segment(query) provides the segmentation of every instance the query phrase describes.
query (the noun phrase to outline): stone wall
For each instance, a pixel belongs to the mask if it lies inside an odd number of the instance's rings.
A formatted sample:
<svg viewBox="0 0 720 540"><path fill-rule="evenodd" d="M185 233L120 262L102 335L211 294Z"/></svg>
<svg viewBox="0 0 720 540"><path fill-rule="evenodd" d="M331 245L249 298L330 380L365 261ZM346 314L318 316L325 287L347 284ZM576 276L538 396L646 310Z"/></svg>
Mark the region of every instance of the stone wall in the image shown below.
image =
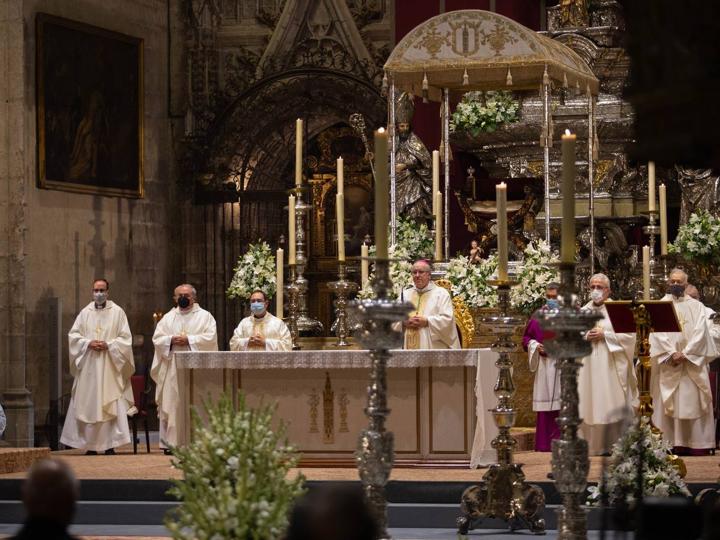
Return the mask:
<svg viewBox="0 0 720 540"><path fill-rule="evenodd" d="M144 335L147 354L153 327L152 312L170 307L171 288L180 272L174 262L178 238L173 235L174 167L171 141L173 122L168 113L168 2L157 0L125 0L116 3L103 0L4 0L0 6L0 94L0 229L0 385L6 402L10 393L26 389L30 391L36 425L44 425L49 403L48 298L59 297L62 302L62 333L64 338L77 312L90 301L92 278L103 276L111 282L111 297L126 310L133 333ZM35 78L35 16L40 11L144 39L144 159L145 197L136 200L41 189L37 188ZM69 393L72 382L67 370L67 343L63 345L64 393ZM22 445L33 444L31 433L14 441Z"/></svg>

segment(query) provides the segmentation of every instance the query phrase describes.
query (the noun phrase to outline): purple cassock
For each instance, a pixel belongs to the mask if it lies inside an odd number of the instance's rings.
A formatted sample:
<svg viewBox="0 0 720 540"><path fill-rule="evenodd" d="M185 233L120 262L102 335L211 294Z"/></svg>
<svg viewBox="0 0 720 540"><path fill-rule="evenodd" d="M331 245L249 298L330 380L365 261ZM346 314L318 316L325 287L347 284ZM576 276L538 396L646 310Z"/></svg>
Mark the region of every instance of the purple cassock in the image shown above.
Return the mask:
<svg viewBox="0 0 720 540"><path fill-rule="evenodd" d="M553 410L551 411L537 411L535 441L535 450L539 452L551 452L551 440L560 438L560 430L556 420L559 414L559 410ZM533 340L543 344L544 333L540 326L539 322L534 318L530 318L522 339L523 348L527 353L529 342ZM541 357L541 361L547 357ZM539 376L536 372L535 376Z"/></svg>

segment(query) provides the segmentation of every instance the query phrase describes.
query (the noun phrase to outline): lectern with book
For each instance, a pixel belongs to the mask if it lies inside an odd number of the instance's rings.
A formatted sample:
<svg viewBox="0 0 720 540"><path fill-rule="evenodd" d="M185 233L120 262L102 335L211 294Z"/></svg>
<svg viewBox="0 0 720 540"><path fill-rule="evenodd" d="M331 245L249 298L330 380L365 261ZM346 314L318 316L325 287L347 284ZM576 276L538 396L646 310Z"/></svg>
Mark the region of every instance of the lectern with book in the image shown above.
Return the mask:
<svg viewBox="0 0 720 540"><path fill-rule="evenodd" d="M645 300L641 301L612 301L604 302L615 333L636 333L637 337L636 346L636 354L639 360L636 370L638 380L640 405L639 410L640 415L645 416L651 421L653 411L652 398L650 392L650 374L651 370L649 336L653 332L681 332L680 325L672 301Z"/></svg>

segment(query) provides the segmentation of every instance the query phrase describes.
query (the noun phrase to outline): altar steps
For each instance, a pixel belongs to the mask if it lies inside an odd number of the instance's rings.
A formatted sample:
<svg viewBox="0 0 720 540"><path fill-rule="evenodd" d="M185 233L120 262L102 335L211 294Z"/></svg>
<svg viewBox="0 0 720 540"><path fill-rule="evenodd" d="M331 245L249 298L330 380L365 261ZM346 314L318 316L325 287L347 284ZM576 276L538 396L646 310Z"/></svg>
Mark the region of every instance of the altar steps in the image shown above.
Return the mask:
<svg viewBox="0 0 720 540"><path fill-rule="evenodd" d="M156 480L82 480L81 495L74 524L86 526L122 525L130 527L145 526L160 526L167 511L175 507L177 502L165 493L171 485L168 481ZM433 529L437 528L452 529L459 514L459 503L463 490L473 484L465 482L425 482L391 481L387 487L389 527L394 528ZM20 494L21 479L0 479L0 523L8 524L21 523L25 517ZM548 531L557 527L556 510L561 500L552 482L537 483L544 491L546 498L545 519ZM601 526L601 511L591 508L588 519L588 528L596 530ZM482 529L506 529L506 524L500 520L488 519L477 526ZM323 485L357 484L357 482L334 482L308 481L308 489L315 489ZM696 493L705 488L716 488L718 484L698 483L690 486L692 492Z"/></svg>

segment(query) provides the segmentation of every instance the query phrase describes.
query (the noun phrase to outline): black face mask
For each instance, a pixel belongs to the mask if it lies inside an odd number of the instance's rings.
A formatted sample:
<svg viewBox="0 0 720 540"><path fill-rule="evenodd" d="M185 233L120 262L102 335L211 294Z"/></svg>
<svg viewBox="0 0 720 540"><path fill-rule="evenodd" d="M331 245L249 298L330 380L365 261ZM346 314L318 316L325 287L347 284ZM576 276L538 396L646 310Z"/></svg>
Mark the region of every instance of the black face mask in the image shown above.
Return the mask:
<svg viewBox="0 0 720 540"><path fill-rule="evenodd" d="M674 284L676 285L671 285L670 284L669 291L673 296L678 297L684 296L684 292L685 288L683 285Z"/></svg>
<svg viewBox="0 0 720 540"><path fill-rule="evenodd" d="M182 296L178 299L178 306L182 309L186 309L190 304L190 300L188 297Z"/></svg>

